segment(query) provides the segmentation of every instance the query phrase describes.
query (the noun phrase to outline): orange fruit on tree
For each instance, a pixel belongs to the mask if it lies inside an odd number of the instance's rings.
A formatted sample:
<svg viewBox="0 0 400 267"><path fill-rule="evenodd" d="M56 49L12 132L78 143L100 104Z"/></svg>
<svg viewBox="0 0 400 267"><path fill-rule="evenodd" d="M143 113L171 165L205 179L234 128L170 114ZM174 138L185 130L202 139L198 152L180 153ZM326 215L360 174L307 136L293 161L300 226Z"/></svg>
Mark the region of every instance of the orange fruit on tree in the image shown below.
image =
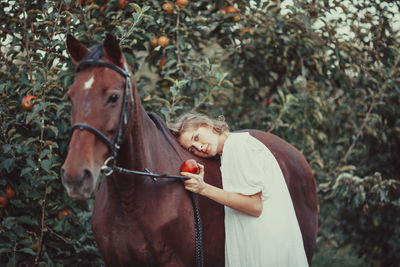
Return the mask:
<svg viewBox="0 0 400 267"><path fill-rule="evenodd" d="M11 186L7 185L5 191L5 193L8 199L10 199L14 197L15 196L15 192L13 188Z"/></svg>
<svg viewBox="0 0 400 267"><path fill-rule="evenodd" d="M182 9L188 6L189 1L187 0L176 0L176 5L181 9Z"/></svg>
<svg viewBox="0 0 400 267"><path fill-rule="evenodd" d="M71 214L71 211L69 210L64 210L58 213L58 218L60 221L63 217Z"/></svg>
<svg viewBox="0 0 400 267"><path fill-rule="evenodd" d="M162 58L161 58L159 63L159 67L162 68L166 61L166 58L164 57Z"/></svg>
<svg viewBox="0 0 400 267"><path fill-rule="evenodd" d="M170 41L168 37L166 36L162 36L158 38L158 45L161 45L159 46L164 47L168 45Z"/></svg>
<svg viewBox="0 0 400 267"><path fill-rule="evenodd" d="M242 36L246 34L247 33L248 33L252 35L254 34L254 30L253 28L245 27L241 29L240 34Z"/></svg>
<svg viewBox="0 0 400 267"><path fill-rule="evenodd" d="M32 99L36 99L37 97L33 95L29 94L25 96L22 100L21 104L23 108L27 111L33 110L32 109L35 103L32 103Z"/></svg>
<svg viewBox="0 0 400 267"><path fill-rule="evenodd" d="M227 6L229 7L225 8L225 12L228 13L233 13L237 14L240 12L233 6Z"/></svg>
<svg viewBox="0 0 400 267"><path fill-rule="evenodd" d="M150 45L154 47L158 45L158 38L157 37L153 37L155 38L150 41Z"/></svg>
<svg viewBox="0 0 400 267"><path fill-rule="evenodd" d="M104 13L105 9L106 9L108 4L106 4L100 7L100 12L103 13Z"/></svg>
<svg viewBox="0 0 400 267"><path fill-rule="evenodd" d="M129 0L120 0L118 1L120 8L124 9L129 3Z"/></svg>
<svg viewBox="0 0 400 267"><path fill-rule="evenodd" d="M6 207L8 203L8 199L4 197L0 196L0 208L2 208Z"/></svg>
<svg viewBox="0 0 400 267"><path fill-rule="evenodd" d="M170 14L173 13L174 7L171 3L167 2L165 2L164 4L163 2L162 9L164 10L168 13Z"/></svg>

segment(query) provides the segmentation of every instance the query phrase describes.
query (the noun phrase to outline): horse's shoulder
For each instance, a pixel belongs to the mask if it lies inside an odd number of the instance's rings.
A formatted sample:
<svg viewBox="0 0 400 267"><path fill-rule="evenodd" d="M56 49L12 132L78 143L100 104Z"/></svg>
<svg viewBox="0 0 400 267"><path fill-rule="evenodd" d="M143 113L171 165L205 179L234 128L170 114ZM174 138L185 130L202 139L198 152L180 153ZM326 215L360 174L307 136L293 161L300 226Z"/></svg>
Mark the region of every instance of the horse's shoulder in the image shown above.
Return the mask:
<svg viewBox="0 0 400 267"><path fill-rule="evenodd" d="M274 155L279 162L296 159L301 159L299 160L304 161L303 164L308 165L305 160L304 157L298 149L288 142L282 138L272 133L254 129L248 129L242 130L237 132L249 132L250 135L257 139L267 147Z"/></svg>

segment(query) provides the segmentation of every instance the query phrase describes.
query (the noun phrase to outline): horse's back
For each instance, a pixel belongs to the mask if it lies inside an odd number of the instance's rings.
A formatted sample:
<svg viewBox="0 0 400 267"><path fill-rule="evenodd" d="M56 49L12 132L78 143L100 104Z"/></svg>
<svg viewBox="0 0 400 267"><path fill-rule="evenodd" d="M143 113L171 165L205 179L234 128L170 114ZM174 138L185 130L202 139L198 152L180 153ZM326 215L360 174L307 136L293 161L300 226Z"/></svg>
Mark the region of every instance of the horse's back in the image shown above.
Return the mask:
<svg viewBox="0 0 400 267"><path fill-rule="evenodd" d="M265 144L268 149L273 153L279 164L285 178L292 200L303 238L304 246L309 263L311 264L311 259L314 251L318 226L318 220L316 184L310 166L304 157L296 148L277 136L272 134L256 130L250 130L249 133L260 141Z"/></svg>

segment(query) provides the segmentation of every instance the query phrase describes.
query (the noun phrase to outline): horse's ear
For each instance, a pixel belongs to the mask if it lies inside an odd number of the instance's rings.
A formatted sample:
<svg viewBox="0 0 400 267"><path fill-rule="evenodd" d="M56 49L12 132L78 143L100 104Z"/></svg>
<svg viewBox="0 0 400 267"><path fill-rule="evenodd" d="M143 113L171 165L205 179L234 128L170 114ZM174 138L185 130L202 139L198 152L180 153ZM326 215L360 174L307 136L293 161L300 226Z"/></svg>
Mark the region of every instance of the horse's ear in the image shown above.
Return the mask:
<svg viewBox="0 0 400 267"><path fill-rule="evenodd" d="M88 51L86 47L74 37L72 35L68 34L67 36L66 43L67 49L72 59L75 64L79 62L84 58Z"/></svg>
<svg viewBox="0 0 400 267"><path fill-rule="evenodd" d="M114 64L119 65L122 63L122 53L118 42L114 36L108 33L107 32L106 37L103 43L103 50L105 54Z"/></svg>

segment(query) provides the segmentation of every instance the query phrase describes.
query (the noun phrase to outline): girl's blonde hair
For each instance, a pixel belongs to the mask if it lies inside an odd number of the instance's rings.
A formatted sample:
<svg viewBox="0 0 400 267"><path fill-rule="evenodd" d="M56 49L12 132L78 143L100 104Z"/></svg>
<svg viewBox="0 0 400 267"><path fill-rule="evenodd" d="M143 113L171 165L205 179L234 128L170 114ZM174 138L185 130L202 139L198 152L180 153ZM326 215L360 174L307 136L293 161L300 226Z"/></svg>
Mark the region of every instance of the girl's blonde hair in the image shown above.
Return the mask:
<svg viewBox="0 0 400 267"><path fill-rule="evenodd" d="M229 127L225 120L224 116L220 115L217 119L213 119L203 114L195 113L188 113L181 116L173 123L169 124L169 128L173 135L178 138L186 131L190 129L197 129L200 127L210 127L219 134L229 131Z"/></svg>

